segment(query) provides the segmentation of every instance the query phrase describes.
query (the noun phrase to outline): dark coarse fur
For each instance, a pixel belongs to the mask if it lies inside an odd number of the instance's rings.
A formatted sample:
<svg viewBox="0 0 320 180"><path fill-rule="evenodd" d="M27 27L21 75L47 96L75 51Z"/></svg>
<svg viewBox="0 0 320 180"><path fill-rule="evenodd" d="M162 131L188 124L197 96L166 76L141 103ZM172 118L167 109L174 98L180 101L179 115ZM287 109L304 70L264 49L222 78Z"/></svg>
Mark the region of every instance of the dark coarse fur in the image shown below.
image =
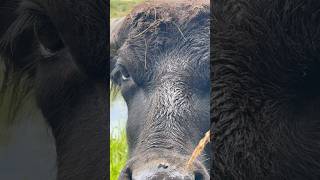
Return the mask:
<svg viewBox="0 0 320 180"><path fill-rule="evenodd" d="M107 154L108 121L107 116L107 69L108 48L107 43L108 33L107 24L108 20L107 13L107 0L79 0L75 1L69 0L0 0L0 21L1 55L4 60L0 68L5 70L1 83L1 93L5 92L7 88L15 84L13 91L22 95L34 90L38 105L52 129L55 138L57 154L58 180L72 179L76 180L85 179L99 180L107 178L107 163L109 158ZM16 101L22 100L16 97Z"/></svg>
<svg viewBox="0 0 320 180"><path fill-rule="evenodd" d="M127 132L130 151L129 156L131 160L127 163L126 175L131 177L130 170L134 172L136 168L156 160L167 161L171 166L185 164L200 139L209 128L209 96L210 92L209 65L209 19L210 15L209 4L202 1L149 1L135 8L130 15L123 19L123 26L113 32L111 39L115 62L113 70L113 82L120 86L122 94L128 105L128 113ZM121 80L121 75L127 74L131 75L129 80ZM206 164L207 155L199 159L202 163Z"/></svg>
<svg viewBox="0 0 320 180"><path fill-rule="evenodd" d="M212 111L213 153L211 176L215 180L242 179L303 180L307 179L312 180L320 179L320 1L316 0L216 0L211 2L213 13L211 40L212 96L211 113Z"/></svg>

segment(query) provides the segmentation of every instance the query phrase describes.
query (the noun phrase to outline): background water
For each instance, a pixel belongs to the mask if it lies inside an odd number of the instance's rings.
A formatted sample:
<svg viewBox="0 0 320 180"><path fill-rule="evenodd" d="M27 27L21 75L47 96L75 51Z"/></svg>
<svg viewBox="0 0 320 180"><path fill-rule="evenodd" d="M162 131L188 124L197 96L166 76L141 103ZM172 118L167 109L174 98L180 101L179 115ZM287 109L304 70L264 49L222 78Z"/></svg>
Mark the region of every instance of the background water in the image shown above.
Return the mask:
<svg viewBox="0 0 320 180"><path fill-rule="evenodd" d="M119 94L113 102L110 102L111 106L110 113L110 133L112 137L119 135L121 129L125 128L127 117L127 115L128 113L126 104L122 97Z"/></svg>

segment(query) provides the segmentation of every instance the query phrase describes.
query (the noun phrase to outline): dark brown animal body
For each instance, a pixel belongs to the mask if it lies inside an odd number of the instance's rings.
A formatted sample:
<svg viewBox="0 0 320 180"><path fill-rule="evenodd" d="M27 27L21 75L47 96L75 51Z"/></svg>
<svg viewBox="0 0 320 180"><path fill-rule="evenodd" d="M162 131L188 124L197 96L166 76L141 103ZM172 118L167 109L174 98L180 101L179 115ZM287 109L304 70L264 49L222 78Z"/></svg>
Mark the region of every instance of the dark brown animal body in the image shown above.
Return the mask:
<svg viewBox="0 0 320 180"><path fill-rule="evenodd" d="M211 67L212 87L211 112L213 137L212 141L213 153L211 172L212 178L216 180L289 180L320 179L320 41L320 1L314 0L215 0L212 4L213 14L211 40Z"/></svg>

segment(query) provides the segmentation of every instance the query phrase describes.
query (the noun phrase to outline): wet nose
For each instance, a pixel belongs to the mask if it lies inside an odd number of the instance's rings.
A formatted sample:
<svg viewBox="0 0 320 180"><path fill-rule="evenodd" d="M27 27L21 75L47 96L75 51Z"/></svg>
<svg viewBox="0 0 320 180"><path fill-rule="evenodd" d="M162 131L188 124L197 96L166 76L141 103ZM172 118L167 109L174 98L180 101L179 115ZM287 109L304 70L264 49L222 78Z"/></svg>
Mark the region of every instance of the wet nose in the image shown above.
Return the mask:
<svg viewBox="0 0 320 180"><path fill-rule="evenodd" d="M187 173L180 172L178 171L174 171L172 168L165 164L159 164L157 168L155 168L145 169L133 174L133 179L136 180L178 180L192 180L192 176L191 178Z"/></svg>
<svg viewBox="0 0 320 180"><path fill-rule="evenodd" d="M155 167L150 167L146 169L144 169L133 171L132 176L132 180L205 180L209 179L207 174L201 171L197 171L191 172L184 169L178 169L174 167L167 164L159 164Z"/></svg>

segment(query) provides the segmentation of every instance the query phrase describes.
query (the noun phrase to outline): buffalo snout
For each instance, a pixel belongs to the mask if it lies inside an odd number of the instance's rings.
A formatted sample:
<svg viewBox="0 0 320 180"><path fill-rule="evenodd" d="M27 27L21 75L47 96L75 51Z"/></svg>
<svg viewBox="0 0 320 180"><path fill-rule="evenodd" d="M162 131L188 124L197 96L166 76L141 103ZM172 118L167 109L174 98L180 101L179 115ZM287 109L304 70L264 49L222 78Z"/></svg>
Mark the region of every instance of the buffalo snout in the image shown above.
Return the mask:
<svg viewBox="0 0 320 180"><path fill-rule="evenodd" d="M200 161L196 160L191 167L186 167L187 157L168 156L161 158L139 157L135 157L127 163L126 167L122 171L119 179L124 180L210 180L209 174L204 165Z"/></svg>

